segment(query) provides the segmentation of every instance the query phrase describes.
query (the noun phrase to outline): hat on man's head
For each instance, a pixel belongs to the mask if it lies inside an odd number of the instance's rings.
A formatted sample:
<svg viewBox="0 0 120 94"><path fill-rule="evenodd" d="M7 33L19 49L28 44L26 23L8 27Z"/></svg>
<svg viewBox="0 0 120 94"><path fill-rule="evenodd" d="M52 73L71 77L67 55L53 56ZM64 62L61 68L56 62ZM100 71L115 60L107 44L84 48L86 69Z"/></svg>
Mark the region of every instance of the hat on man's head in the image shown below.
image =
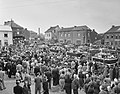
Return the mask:
<svg viewBox="0 0 120 94"><path fill-rule="evenodd" d="M16 84L20 84L20 81L18 80L16 80Z"/></svg>

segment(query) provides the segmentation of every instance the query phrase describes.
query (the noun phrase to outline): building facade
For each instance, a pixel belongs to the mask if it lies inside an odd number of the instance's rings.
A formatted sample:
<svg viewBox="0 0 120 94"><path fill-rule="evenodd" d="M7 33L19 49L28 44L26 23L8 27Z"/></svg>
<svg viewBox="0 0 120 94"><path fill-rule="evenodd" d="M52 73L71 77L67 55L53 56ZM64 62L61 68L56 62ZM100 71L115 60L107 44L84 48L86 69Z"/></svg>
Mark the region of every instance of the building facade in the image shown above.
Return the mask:
<svg viewBox="0 0 120 94"><path fill-rule="evenodd" d="M106 46L119 47L120 45L120 26L112 26L104 35L104 43Z"/></svg>
<svg viewBox="0 0 120 94"><path fill-rule="evenodd" d="M51 27L46 31L45 32L45 40L47 40L58 39L58 32L60 29L59 25L53 27Z"/></svg>
<svg viewBox="0 0 120 94"><path fill-rule="evenodd" d="M24 28L16 23L12 20L10 21L4 22L4 25L9 26L12 28L13 40L14 44L18 43L20 41L24 41L22 40L29 41L29 39L32 39L36 37L34 36L38 34L36 32L27 30L27 28Z"/></svg>
<svg viewBox="0 0 120 94"><path fill-rule="evenodd" d="M88 27L86 25L84 26L76 26L68 28L61 28L58 33L60 34L58 34L59 36L59 42L66 43L70 44L70 43L74 44L81 45L89 43L91 43L91 33L92 35L91 31L93 31Z"/></svg>
<svg viewBox="0 0 120 94"><path fill-rule="evenodd" d="M12 30L10 26L8 26L0 25L0 47L4 46L8 46L13 44L13 39Z"/></svg>

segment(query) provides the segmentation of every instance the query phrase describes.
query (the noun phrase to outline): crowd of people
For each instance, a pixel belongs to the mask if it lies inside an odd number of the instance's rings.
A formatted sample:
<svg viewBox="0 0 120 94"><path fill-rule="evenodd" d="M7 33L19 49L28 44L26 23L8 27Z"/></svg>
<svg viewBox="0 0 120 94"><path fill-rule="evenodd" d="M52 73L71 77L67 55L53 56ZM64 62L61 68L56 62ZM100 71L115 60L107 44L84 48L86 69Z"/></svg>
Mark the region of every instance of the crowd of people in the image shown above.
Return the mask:
<svg viewBox="0 0 120 94"><path fill-rule="evenodd" d="M68 55L67 52L72 49L77 49L72 47L73 48L62 47L63 48L58 50L54 49L55 51L51 51L49 46L42 46L42 48L36 45L32 46L26 46L24 47L18 46L15 48L6 48L2 49L1 53L3 52L5 56L1 56L0 61L0 88L1 90L6 89L4 82L4 71L8 76L9 78L14 77L16 80L16 85L13 89L14 94L31 94L31 81L32 77L34 77L35 89L35 94L41 94L41 93L45 94L49 94L49 90L51 90L53 85L54 86L59 86L61 92L65 92L67 94L78 94L80 89L81 90L83 91L87 94L120 94L120 81L119 77L120 75L119 62L114 63L116 64L109 65L101 63L98 63L94 61L90 60L87 59L85 55L78 56ZM20 86L20 83L24 83L23 87ZM61 48L61 46L56 47Z"/></svg>

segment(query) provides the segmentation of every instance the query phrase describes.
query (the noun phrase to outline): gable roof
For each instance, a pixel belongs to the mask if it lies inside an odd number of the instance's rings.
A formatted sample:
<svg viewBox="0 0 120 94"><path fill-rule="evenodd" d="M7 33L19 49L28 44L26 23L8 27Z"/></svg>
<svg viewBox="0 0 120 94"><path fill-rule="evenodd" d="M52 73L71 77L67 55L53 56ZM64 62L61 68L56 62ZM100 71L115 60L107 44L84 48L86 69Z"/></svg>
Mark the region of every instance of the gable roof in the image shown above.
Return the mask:
<svg viewBox="0 0 120 94"><path fill-rule="evenodd" d="M51 27L46 31L45 32L45 33L50 32L54 30L58 27L59 27L58 24L57 26Z"/></svg>
<svg viewBox="0 0 120 94"><path fill-rule="evenodd" d="M2 25L0 25L0 31L8 31L12 32L12 30L10 26Z"/></svg>
<svg viewBox="0 0 120 94"><path fill-rule="evenodd" d="M118 33L119 32L120 34L120 26L113 26L106 32L105 33L105 34L112 33Z"/></svg>
<svg viewBox="0 0 120 94"><path fill-rule="evenodd" d="M86 30L90 30L90 28L85 25L83 26L77 26L65 28L62 28L58 31L62 32L69 31L77 31Z"/></svg>
<svg viewBox="0 0 120 94"><path fill-rule="evenodd" d="M12 28L23 29L23 27L17 24L12 20L10 21L8 21L4 23L4 25L8 25L12 27Z"/></svg>

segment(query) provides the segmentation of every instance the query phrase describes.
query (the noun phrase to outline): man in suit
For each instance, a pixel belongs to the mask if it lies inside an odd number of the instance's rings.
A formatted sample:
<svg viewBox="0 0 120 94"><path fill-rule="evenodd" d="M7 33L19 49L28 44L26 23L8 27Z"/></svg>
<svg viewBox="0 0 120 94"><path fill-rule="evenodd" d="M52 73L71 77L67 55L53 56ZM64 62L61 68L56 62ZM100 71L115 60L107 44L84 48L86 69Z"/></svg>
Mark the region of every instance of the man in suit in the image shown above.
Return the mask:
<svg viewBox="0 0 120 94"><path fill-rule="evenodd" d="M42 79L42 75L41 77L39 72L38 72L36 77L35 78L34 83L35 81L35 94L37 94L38 90L39 92L39 94L41 94L41 87Z"/></svg>
<svg viewBox="0 0 120 94"><path fill-rule="evenodd" d="M50 70L49 68L49 70L45 72L46 77L47 76L49 87L49 89L51 89L51 85L52 73Z"/></svg>
<svg viewBox="0 0 120 94"><path fill-rule="evenodd" d="M26 80L28 88L31 90L30 85L31 87L31 80L32 80L30 75L27 73L25 73L24 83Z"/></svg>
<svg viewBox="0 0 120 94"><path fill-rule="evenodd" d="M0 67L0 81L2 86L1 87L2 91L4 89L6 89L4 82L4 77L5 73L2 71L2 67Z"/></svg>
<svg viewBox="0 0 120 94"><path fill-rule="evenodd" d="M73 93L76 94L78 94L79 82L78 77L75 73L74 76L74 78L72 82Z"/></svg>
<svg viewBox="0 0 120 94"><path fill-rule="evenodd" d="M23 90L21 86L19 85L20 83L21 82L17 80L16 83L16 85L13 89L14 94L23 94Z"/></svg>

